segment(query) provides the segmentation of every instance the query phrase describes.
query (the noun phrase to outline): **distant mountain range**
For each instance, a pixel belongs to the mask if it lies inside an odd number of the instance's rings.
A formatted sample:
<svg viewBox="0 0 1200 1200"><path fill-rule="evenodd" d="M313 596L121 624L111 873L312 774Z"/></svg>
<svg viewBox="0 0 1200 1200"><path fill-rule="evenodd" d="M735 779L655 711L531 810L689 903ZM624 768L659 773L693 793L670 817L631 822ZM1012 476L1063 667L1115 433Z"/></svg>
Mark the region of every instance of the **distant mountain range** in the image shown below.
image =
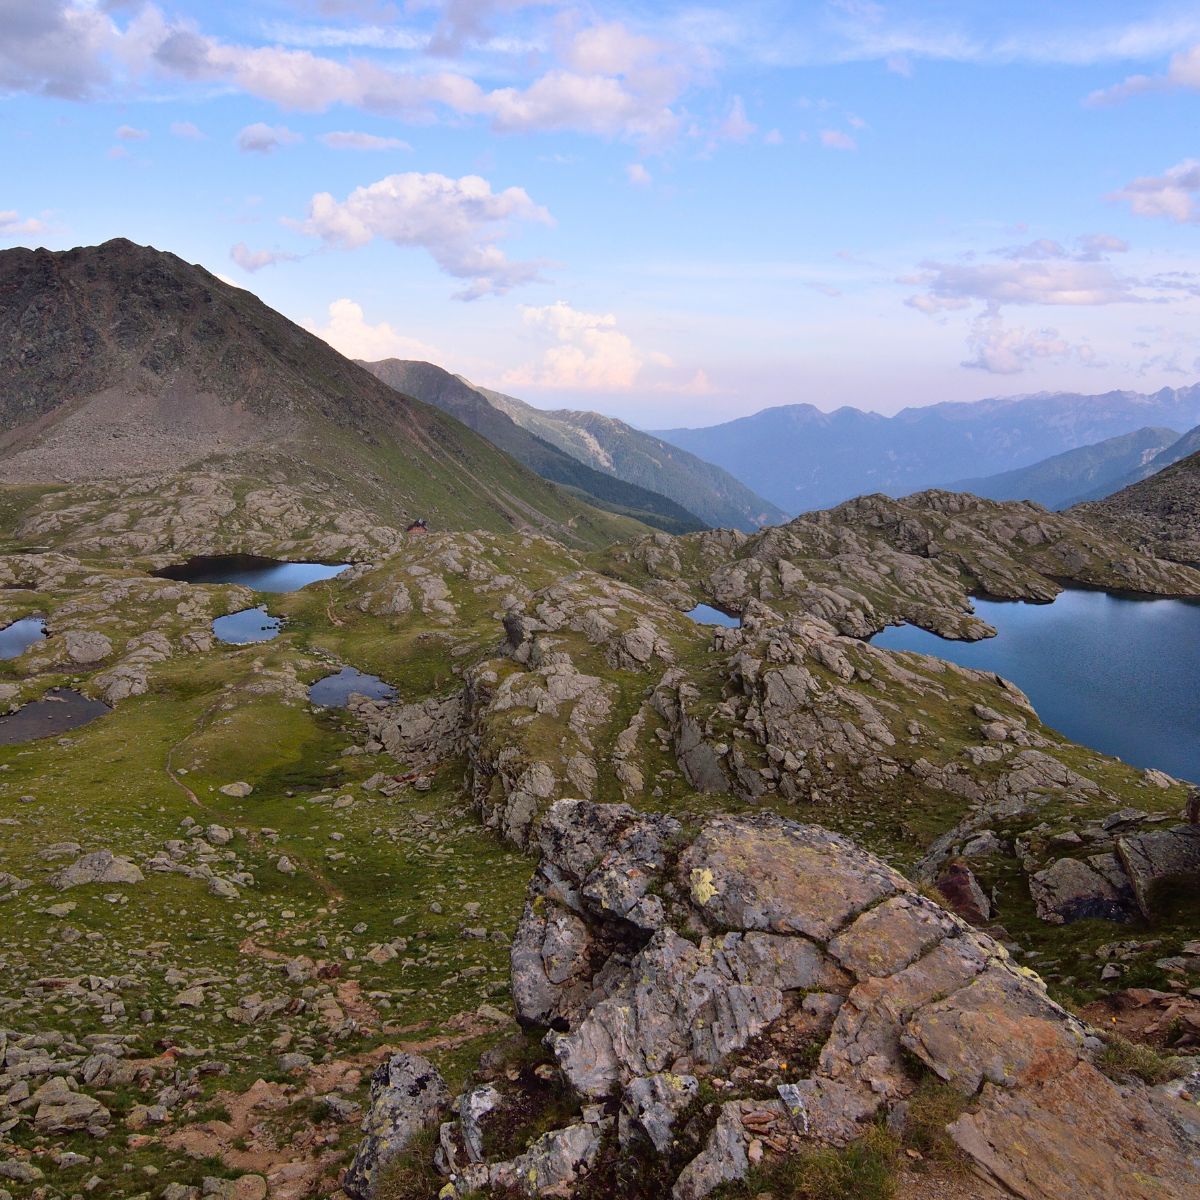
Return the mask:
<svg viewBox="0 0 1200 1200"><path fill-rule="evenodd" d="M895 496L1027 467L1059 454L1146 428L1190 429L1200 423L1200 384L1148 394L1117 390L1099 395L1048 393L905 409L891 417L847 407L828 414L808 404L770 408L744 418L705 428L660 430L656 436L721 466L791 514L833 505L859 494L879 492Z"/></svg>
<svg viewBox="0 0 1200 1200"><path fill-rule="evenodd" d="M361 364L390 386L453 415L548 480L576 490L593 504L629 515L674 533L705 527L731 527L749 531L786 520L788 514L760 496L723 469L618 420L594 412L538 409L519 399L474 384L435 365L421 361L391 359Z"/></svg>

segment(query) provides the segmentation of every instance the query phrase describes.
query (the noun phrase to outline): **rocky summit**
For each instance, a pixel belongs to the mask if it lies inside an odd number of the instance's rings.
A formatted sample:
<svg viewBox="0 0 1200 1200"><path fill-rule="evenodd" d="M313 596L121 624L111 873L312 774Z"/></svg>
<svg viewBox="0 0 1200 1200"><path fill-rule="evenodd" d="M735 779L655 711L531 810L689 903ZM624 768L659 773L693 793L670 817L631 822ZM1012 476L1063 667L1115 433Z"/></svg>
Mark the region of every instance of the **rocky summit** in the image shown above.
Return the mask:
<svg viewBox="0 0 1200 1200"><path fill-rule="evenodd" d="M899 500L872 494L759 531L652 529L539 478L445 412L395 391L242 292L171 256L121 242L65 253L1 252L0 624L33 629L0 668L0 1200L124 1197L128 1200L411 1200L546 1197L700 1200L1184 1200L1200 1196L1200 790L1064 738L1011 680L870 642L902 621L960 640L991 636L971 596L1049 601L1068 583L1174 598L1200 596L1200 571L1119 515L928 490ZM264 581L277 569L320 576L306 586ZM726 625L698 624L698 604L722 610Z"/></svg>

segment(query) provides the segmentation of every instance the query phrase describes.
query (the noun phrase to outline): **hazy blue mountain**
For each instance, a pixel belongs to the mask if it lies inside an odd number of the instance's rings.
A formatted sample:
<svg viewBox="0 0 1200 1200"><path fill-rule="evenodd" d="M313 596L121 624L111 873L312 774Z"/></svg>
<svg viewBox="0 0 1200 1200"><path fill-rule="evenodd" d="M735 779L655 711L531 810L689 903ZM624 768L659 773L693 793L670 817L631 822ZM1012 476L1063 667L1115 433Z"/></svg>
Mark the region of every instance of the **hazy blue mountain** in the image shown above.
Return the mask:
<svg viewBox="0 0 1200 1200"><path fill-rule="evenodd" d="M1099 395L1047 393L905 409L890 417L846 407L826 414L808 403L771 408L714 427L655 431L659 437L721 466L791 513L830 506L861 493L881 492L895 496L1029 466L1051 456L1151 426L1187 429L1200 423L1200 384L1148 394L1117 390Z"/></svg>
<svg viewBox="0 0 1200 1200"><path fill-rule="evenodd" d="M985 477L959 480L949 485L952 490L969 492L985 498L999 500L1034 500L1052 509L1062 509L1087 497L1104 495L1125 485L1128 477L1148 464L1161 452L1179 440L1178 431L1160 427L1148 427L1052 456L1030 466Z"/></svg>

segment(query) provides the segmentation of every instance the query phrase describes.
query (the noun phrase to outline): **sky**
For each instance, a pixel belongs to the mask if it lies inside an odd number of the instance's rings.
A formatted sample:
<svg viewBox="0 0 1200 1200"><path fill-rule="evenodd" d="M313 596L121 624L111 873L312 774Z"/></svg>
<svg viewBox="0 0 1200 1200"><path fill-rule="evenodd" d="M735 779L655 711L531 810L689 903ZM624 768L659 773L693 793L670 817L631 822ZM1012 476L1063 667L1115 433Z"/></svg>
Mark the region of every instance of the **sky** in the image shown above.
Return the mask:
<svg viewBox="0 0 1200 1200"><path fill-rule="evenodd" d="M274 0L236 5L192 0L0 0L0 244L64 249L120 236L171 251L239 285L355 358L420 357L541 406L599 409L645 428L706 425L783 403L891 411L910 405L1044 391L1150 390L1200 381L1200 7L1191 2L930 0L742 0L738 5L530 0Z"/></svg>

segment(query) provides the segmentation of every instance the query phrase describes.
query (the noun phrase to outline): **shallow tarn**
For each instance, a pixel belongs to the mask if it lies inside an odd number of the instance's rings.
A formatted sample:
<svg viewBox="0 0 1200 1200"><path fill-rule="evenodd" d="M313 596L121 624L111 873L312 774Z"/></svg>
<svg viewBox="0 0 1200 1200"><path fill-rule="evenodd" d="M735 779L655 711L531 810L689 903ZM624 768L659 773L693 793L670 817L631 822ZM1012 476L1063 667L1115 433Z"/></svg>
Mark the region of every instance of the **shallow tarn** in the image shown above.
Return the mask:
<svg viewBox="0 0 1200 1200"><path fill-rule="evenodd" d="M234 645L242 645L272 640L279 635L283 618L271 616L264 606L242 610L214 619L212 626L213 633L220 641Z"/></svg>
<svg viewBox="0 0 1200 1200"><path fill-rule="evenodd" d="M390 700L396 697L396 689L376 676L365 674L351 667L345 667L341 671L318 680L310 686L308 694L311 703L323 707L345 707L351 694L361 694L373 700Z"/></svg>
<svg viewBox="0 0 1200 1200"><path fill-rule="evenodd" d="M28 617L16 621L0 630L0 659L9 659L17 657L34 644L46 638L45 619L38 617Z"/></svg>
<svg viewBox="0 0 1200 1200"><path fill-rule="evenodd" d="M56 688L47 692L43 699L26 704L12 713L0 717L0 745L13 745L67 732L87 724L101 716L111 713L112 709L105 703L91 699L72 689Z"/></svg>
<svg viewBox="0 0 1200 1200"><path fill-rule="evenodd" d="M725 627L738 628L741 624L741 618L705 604L699 604L692 609L687 611L685 615L698 624L716 625Z"/></svg>
<svg viewBox="0 0 1200 1200"><path fill-rule="evenodd" d="M239 584L261 592L284 593L294 591L310 583L335 577L350 567L348 563L330 564L302 561L288 561L250 555L231 555L227 556L196 556L183 563L152 572L157 577L195 584Z"/></svg>

